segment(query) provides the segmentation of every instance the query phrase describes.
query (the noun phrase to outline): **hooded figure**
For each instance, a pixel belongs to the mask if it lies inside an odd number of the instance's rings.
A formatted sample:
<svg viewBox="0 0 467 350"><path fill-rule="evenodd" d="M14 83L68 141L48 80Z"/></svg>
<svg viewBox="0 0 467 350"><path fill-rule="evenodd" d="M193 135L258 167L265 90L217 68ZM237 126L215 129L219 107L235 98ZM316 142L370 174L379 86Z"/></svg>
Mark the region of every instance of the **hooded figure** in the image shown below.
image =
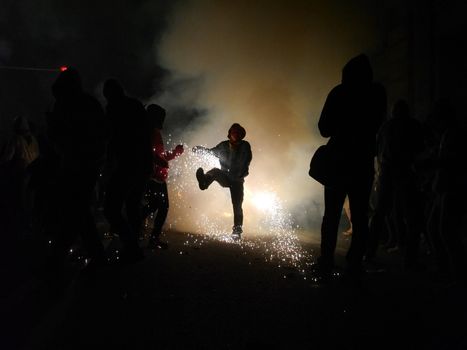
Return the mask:
<svg viewBox="0 0 467 350"><path fill-rule="evenodd" d="M378 134L378 164L380 172L378 180L377 202L374 214L371 220L370 241L368 256L374 255L378 245L378 238L385 222L391 223L392 229L388 230L388 239L386 245L389 251L399 249L404 242L404 262L406 267L414 266L416 262L419 243L419 238L421 234L421 218L422 208L421 194L418 187L418 175L416 171L418 160L424 148L424 142L421 124L415 118L411 117L408 103L401 99L394 104L392 111L392 117L384 123Z"/></svg>
<svg viewBox="0 0 467 350"><path fill-rule="evenodd" d="M182 154L184 150L183 145L178 145L171 151L165 149L161 133L166 114L165 109L158 105L154 104L150 104L146 109L147 111L148 123L152 132L152 147L154 162L154 170L147 186L146 197L148 201L147 205L143 209L143 219L147 218L152 213L157 212L154 219L154 224L148 244L149 248L167 248L167 243L160 240L161 233L166 220L169 208L169 199L167 185L166 181L169 173L169 162Z"/></svg>
<svg viewBox="0 0 467 350"><path fill-rule="evenodd" d="M329 139L328 144L334 151L341 167L341 178L334 187L325 187L325 210L321 230L321 255L318 260L318 271L326 276L330 274L334 265L334 254L336 246L338 227L345 198L348 194L353 231L351 244L347 254L347 260L349 272L358 274L361 270L361 265L368 237L368 218L369 200L374 174L374 159L376 152L376 135L385 117L386 111L386 93L384 87L373 81L372 69L368 57L362 54L351 59L345 66L342 73L342 83L333 88L327 97L318 124L321 135Z"/></svg>
<svg viewBox="0 0 467 350"><path fill-rule="evenodd" d="M80 75L76 69L71 68L60 73L52 87L52 92L55 98L55 102L52 112L48 114L47 127L47 136L57 156L55 180L55 186L51 186L50 201L50 214L56 219L49 222L59 221L60 225L53 225L51 245L51 263L62 264L75 237L79 234L91 260L87 268L95 267L106 263L104 248L98 234L91 208L100 167L104 158L106 140L105 119L102 108L96 99L83 91Z"/></svg>
<svg viewBox="0 0 467 350"><path fill-rule="evenodd" d="M251 145L245 140L246 130L239 124L234 122L228 131L227 140L223 141L213 148L209 149L201 146L195 146L192 152L207 152L217 157L222 169L214 168L205 173L201 167L197 170L196 175L200 189L203 190L207 189L213 181L217 181L222 187L228 187L230 190L234 216L234 224L232 234L235 238L239 238L243 232L243 213L242 206L244 195L244 179L249 173L249 166L252 159Z"/></svg>
<svg viewBox="0 0 467 350"><path fill-rule="evenodd" d="M122 86L116 79L110 78L105 81L103 88L103 93L107 101L106 113L110 126L110 135L108 149L108 159L109 179L107 184L104 205L104 213L110 224L112 232L117 233L122 244L122 250L120 258L120 262L131 263L145 258L143 252L138 243L138 238L142 225L142 201L147 182L151 174L153 167L151 147L151 131L148 125L145 108L140 101L126 95Z"/></svg>

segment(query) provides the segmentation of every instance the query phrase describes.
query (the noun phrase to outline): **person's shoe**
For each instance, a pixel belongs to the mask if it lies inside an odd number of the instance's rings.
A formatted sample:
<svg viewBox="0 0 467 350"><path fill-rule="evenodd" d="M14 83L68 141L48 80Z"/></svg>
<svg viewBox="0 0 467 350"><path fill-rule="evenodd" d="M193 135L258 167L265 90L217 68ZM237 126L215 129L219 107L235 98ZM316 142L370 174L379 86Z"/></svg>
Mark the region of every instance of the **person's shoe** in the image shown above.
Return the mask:
<svg viewBox="0 0 467 350"><path fill-rule="evenodd" d="M150 249L168 249L168 243L161 241L159 237L151 237L148 242L147 248Z"/></svg>
<svg viewBox="0 0 467 350"><path fill-rule="evenodd" d="M241 225L236 225L232 227L232 232L231 237L234 239L241 239L241 236L243 232L242 227Z"/></svg>
<svg viewBox="0 0 467 350"><path fill-rule="evenodd" d="M205 171L201 168L198 168L196 172L196 176L198 183L200 189L203 190L207 189L206 178L204 172Z"/></svg>

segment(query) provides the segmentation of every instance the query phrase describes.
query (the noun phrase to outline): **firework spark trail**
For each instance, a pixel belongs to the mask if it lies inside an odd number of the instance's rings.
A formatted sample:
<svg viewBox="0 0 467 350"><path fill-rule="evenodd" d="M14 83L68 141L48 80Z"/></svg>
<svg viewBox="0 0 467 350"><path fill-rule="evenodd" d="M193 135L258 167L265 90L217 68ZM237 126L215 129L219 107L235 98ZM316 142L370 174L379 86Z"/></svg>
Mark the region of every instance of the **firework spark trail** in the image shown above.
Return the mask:
<svg viewBox="0 0 467 350"><path fill-rule="evenodd" d="M191 242L187 241L184 245L191 245L200 246L209 241L214 240L239 246L243 251L263 251L264 260L272 263L279 267L292 268L304 274L306 266L311 263L312 255L302 248L293 221L292 215L284 208L284 204L273 189L259 190L246 187L245 192L244 210L248 210L246 232L241 240L232 239L230 232L230 227L232 219L232 211L229 191L215 189L210 191L208 196L199 190L195 174L197 168L210 169L214 167L219 167L218 159L206 151L194 154L189 146L185 144L185 153L171 163L170 177L168 181L171 201L171 213L168 221L170 228L193 233ZM197 205L200 197L204 197L208 202L203 205Z"/></svg>

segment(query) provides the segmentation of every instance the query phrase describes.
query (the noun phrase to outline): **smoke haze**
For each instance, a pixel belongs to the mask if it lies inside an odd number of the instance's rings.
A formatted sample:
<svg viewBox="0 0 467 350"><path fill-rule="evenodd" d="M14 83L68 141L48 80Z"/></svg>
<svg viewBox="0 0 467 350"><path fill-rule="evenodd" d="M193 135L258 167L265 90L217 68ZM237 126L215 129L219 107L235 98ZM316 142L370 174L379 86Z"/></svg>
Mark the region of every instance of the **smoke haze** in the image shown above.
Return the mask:
<svg viewBox="0 0 467 350"><path fill-rule="evenodd" d="M246 139L252 144L253 159L245 187L245 224L257 227L264 214L257 211L255 198L264 191L279 200L285 214L292 213L294 221L303 224L318 221L321 214L322 187L307 176L310 157L318 145L326 142L317 133L317 121L326 96L330 89L339 82L341 69L349 58L374 45L375 24L371 0L347 1L343 0L317 1L244 1L163 0L155 1L83 1L71 4L54 0L34 1L3 0L0 15L0 64L9 66L44 67L75 66L81 71L86 89L102 99L101 82L111 75L121 80L129 95L164 106L168 112L165 134L170 146L182 141L188 148L198 144L212 147L226 138L228 127L236 121L247 129ZM170 188L172 192L169 222L192 230L203 213L209 218L222 218L219 225L228 227L232 222L229 192L216 186L202 193L197 187L194 174L198 165L207 168L217 165L213 161L194 157L188 150L184 155L172 163ZM52 100L50 88L58 73L0 70L0 130L8 129L14 116L20 114L43 125L44 115Z"/></svg>
<svg viewBox="0 0 467 350"><path fill-rule="evenodd" d="M321 186L307 176L309 161L314 150L327 140L320 137L316 127L319 115L328 91L339 82L342 66L353 56L363 51L373 43L374 25L368 3L333 1L319 3L310 1L192 1L175 7L166 32L156 50L159 63L172 73L165 83L165 93L152 99L170 110L174 110L189 107L206 112L202 116L194 119L185 128L181 138L188 146L201 145L212 147L226 138L228 127L236 121L247 129L246 139L252 144L253 159L245 185L246 191L244 208L246 225L258 225L258 215L254 214L252 198L262 191L275 193L287 212L291 212L295 222L306 224L320 220L323 191ZM203 162L186 153L174 163L172 179L173 202L179 195L184 203L172 209L171 218L194 217L182 221L182 229L192 229L200 214L219 217L232 211L228 191L215 186L204 192L198 190L193 173ZM183 188L183 196L177 181L192 184ZM228 218L227 225L233 220ZM176 124L182 121L171 121Z"/></svg>

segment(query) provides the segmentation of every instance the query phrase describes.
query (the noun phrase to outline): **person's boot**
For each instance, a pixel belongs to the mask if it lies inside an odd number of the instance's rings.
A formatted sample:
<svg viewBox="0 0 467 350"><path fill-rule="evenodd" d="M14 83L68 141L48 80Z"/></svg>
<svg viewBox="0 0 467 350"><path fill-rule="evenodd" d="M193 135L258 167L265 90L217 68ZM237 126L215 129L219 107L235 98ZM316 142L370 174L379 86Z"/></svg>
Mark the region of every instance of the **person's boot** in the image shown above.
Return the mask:
<svg viewBox="0 0 467 350"><path fill-rule="evenodd" d="M241 225L234 225L232 229L232 237L236 239L240 239L243 232L242 227Z"/></svg>
<svg viewBox="0 0 467 350"><path fill-rule="evenodd" d="M196 172L196 177L198 181L199 188L202 190L204 190L208 188L206 177L205 173L204 175L204 171L202 168L198 168Z"/></svg>

